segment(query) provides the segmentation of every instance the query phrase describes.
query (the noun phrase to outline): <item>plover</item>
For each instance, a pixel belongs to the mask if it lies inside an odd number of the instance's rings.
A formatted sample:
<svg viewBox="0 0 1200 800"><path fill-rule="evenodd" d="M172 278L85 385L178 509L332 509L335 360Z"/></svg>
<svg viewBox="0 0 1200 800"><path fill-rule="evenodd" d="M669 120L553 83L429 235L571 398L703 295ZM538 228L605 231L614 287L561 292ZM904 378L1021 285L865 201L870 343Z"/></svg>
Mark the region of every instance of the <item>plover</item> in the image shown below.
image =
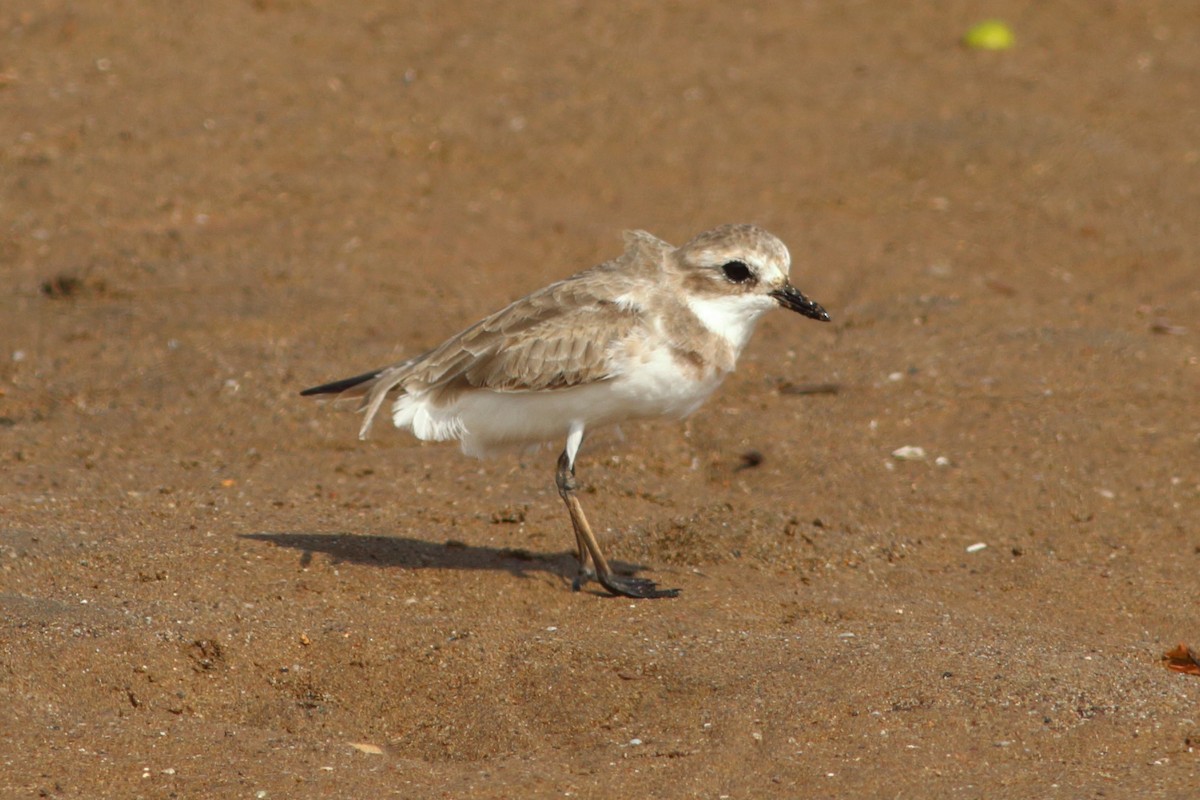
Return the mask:
<svg viewBox="0 0 1200 800"><path fill-rule="evenodd" d="M304 390L303 395L337 394L362 398L364 439L378 410L390 397L393 424L423 440L458 440L465 454L481 457L510 445L565 441L557 462L556 485L571 517L579 566L574 589L593 576L611 593L636 598L675 597L678 589L660 589L652 580L616 574L603 554L576 495L575 460L587 430L640 417L684 417L698 408L731 371L763 312L778 305L815 320L829 321L828 313L790 284L790 253L779 239L755 225L737 224L708 230L677 248L641 230L625 233L625 254L532 293L463 330L431 350L391 366Z"/></svg>

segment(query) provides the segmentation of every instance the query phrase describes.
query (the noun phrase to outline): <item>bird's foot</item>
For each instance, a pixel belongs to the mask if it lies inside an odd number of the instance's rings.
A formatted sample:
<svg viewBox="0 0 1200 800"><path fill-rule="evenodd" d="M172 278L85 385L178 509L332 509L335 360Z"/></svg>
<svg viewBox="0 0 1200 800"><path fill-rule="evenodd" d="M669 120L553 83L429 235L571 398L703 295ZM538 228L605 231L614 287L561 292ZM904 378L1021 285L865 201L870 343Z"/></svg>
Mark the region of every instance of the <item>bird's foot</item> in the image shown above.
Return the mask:
<svg viewBox="0 0 1200 800"><path fill-rule="evenodd" d="M613 594L626 597L641 599L652 599L678 596L680 589L659 589L655 582L648 579L610 575L598 575L599 582Z"/></svg>
<svg viewBox="0 0 1200 800"><path fill-rule="evenodd" d="M595 570L589 565L585 566L581 566L572 582L571 588L573 592L577 592L581 590L583 586L587 584L590 580L594 580L596 576Z"/></svg>

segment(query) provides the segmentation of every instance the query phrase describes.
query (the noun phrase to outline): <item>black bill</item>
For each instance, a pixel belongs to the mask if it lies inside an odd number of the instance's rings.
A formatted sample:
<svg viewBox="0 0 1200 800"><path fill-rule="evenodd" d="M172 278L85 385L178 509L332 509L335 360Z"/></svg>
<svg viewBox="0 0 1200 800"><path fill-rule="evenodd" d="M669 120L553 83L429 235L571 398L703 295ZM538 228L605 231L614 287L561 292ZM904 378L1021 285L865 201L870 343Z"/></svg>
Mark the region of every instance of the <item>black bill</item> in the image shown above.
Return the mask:
<svg viewBox="0 0 1200 800"><path fill-rule="evenodd" d="M779 302L783 307L819 321L830 321L830 316L821 305L809 299L792 286L788 285L782 289L770 292L770 296Z"/></svg>

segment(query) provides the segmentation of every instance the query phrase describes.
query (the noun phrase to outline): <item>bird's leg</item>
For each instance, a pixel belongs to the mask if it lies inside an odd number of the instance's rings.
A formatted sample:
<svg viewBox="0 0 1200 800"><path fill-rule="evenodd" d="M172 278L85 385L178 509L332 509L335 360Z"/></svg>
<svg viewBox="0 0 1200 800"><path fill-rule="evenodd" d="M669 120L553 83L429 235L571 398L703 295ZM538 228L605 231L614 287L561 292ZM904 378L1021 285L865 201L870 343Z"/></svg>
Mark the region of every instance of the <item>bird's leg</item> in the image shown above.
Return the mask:
<svg viewBox="0 0 1200 800"><path fill-rule="evenodd" d="M573 591L578 591L588 580L596 577L596 572L588 566L591 558L583 530L587 523L578 501L574 500L573 493L577 487L573 467L570 463L568 453L565 449L557 461L556 484L570 514L575 535L579 570L572 584ZM578 509L578 518L575 510Z"/></svg>
<svg viewBox="0 0 1200 800"><path fill-rule="evenodd" d="M572 460L568 451L564 450L557 461L556 484L570 515L576 538L580 568L580 572L572 586L577 590L588 576L587 561L589 554L595 566L595 576L600 583L613 594L636 598L675 597L679 589L658 589L654 582L646 579L615 575L602 553L575 493L577 487Z"/></svg>

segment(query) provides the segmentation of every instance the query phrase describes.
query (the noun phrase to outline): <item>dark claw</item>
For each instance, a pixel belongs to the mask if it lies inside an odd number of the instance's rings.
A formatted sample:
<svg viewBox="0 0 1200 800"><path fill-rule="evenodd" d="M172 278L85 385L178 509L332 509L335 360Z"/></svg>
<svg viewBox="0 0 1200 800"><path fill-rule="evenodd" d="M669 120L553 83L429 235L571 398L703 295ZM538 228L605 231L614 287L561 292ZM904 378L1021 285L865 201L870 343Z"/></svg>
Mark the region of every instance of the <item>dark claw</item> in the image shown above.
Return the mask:
<svg viewBox="0 0 1200 800"><path fill-rule="evenodd" d="M680 589L658 589L656 583L651 580L633 577L621 577L613 575L599 576L600 583L611 592L617 595L640 599L652 599L678 596Z"/></svg>
<svg viewBox="0 0 1200 800"><path fill-rule="evenodd" d="M573 592L578 592L587 582L596 578L595 570L590 566L580 568L573 580L571 587Z"/></svg>

